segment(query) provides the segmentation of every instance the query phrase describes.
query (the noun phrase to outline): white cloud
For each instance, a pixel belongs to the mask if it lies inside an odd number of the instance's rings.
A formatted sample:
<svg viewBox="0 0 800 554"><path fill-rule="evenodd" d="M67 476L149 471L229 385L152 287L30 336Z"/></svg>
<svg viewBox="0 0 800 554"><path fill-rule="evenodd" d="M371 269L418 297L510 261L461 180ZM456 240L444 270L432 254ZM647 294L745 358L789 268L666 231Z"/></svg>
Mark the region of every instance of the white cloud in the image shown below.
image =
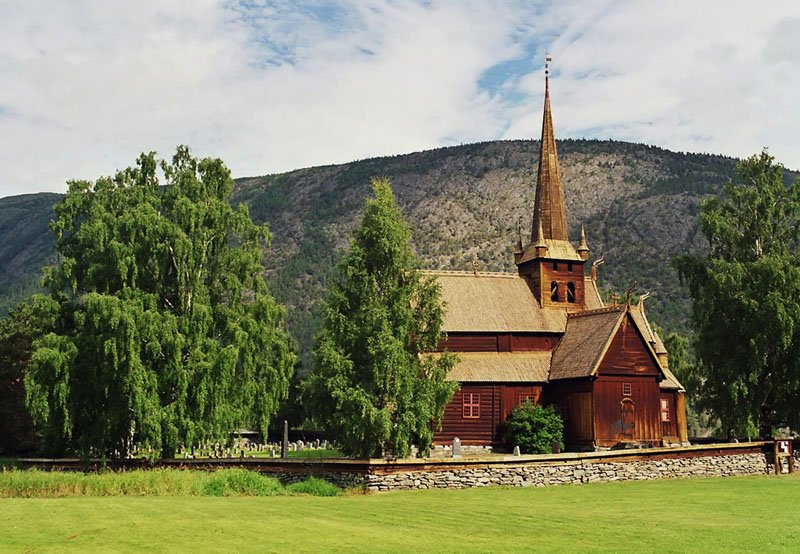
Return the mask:
<svg viewBox="0 0 800 554"><path fill-rule="evenodd" d="M800 125L800 110L794 100L800 90L800 5L795 3L770 3L769 8L749 2L632 2L610 4L586 17L579 17L585 5L573 2L558 12L558 24L563 27L552 47L558 54L553 90L557 131L563 136L623 139L649 143L676 150L699 151L747 157L767 145L778 159L791 167L800 168L800 135L790 130ZM522 136L532 120L538 120L538 106L534 106L525 119L507 131L507 136ZM522 84L531 93L542 87L539 75L532 75Z"/></svg>
<svg viewBox="0 0 800 554"><path fill-rule="evenodd" d="M94 178L130 164L141 150L155 149L167 157L178 143L189 144L197 154L223 157L238 177L471 141L535 136L539 133L542 85L540 61L546 45L557 57L552 91L558 135L638 140L674 149L748 155L768 144L781 161L800 168L799 110L794 99L799 90L800 10L791 2L765 9L738 2L643 3L485 1L337 0L326 3L185 1L121 3L96 0L37 2L18 0L0 6L0 196L45 190L63 190L68 178ZM512 73L481 87L486 70L516 59Z"/></svg>

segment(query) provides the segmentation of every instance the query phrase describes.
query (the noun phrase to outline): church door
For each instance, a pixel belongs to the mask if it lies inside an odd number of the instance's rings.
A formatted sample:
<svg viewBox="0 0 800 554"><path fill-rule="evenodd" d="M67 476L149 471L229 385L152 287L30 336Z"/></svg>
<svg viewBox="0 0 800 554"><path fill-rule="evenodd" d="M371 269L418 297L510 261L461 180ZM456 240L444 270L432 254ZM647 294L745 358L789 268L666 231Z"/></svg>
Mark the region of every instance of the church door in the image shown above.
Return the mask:
<svg viewBox="0 0 800 554"><path fill-rule="evenodd" d="M621 401L622 429L622 435L624 440L630 440L634 438L635 418L635 408L633 400L629 398L626 398Z"/></svg>

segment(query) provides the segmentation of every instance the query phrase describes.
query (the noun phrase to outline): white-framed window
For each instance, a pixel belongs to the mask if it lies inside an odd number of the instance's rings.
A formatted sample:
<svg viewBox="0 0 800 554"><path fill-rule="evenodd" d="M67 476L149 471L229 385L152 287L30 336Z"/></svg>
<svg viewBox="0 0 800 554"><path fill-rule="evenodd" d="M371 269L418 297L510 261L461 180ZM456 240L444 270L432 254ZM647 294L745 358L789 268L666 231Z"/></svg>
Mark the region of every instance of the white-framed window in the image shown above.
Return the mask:
<svg viewBox="0 0 800 554"><path fill-rule="evenodd" d="M669 397L660 397L660 414L662 422L671 422L670 406Z"/></svg>

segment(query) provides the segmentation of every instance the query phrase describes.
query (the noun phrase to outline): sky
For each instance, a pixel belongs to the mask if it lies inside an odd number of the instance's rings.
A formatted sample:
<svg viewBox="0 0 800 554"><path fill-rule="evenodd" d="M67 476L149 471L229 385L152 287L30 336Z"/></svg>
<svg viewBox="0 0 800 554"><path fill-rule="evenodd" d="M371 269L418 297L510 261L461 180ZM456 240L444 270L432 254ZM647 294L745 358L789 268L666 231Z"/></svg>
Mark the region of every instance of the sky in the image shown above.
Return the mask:
<svg viewBox="0 0 800 554"><path fill-rule="evenodd" d="M642 142L677 151L708 152L744 158L766 148L787 167L800 170L800 1L643 1L404 0L238 1L194 0L111 2L104 0L0 0L0 197L42 191L64 192L70 179L95 179L133 164L140 152L153 150L168 158L179 144L187 144L196 156L222 157L237 178L486 140L536 138L540 135L545 52L552 53L551 96L557 137L610 139Z"/></svg>

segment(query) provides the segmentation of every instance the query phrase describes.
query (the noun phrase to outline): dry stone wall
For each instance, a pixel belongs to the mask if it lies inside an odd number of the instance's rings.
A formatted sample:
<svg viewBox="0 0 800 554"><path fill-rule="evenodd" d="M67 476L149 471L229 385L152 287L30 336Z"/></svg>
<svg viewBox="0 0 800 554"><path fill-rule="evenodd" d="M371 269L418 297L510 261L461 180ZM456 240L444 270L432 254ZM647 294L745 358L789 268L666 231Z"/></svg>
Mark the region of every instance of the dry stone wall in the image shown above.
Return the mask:
<svg viewBox="0 0 800 554"><path fill-rule="evenodd" d="M480 487L497 485L526 487L581 483L692 477L713 477L766 474L772 471L771 461L764 453L748 453L727 455L609 462L583 462L546 465L538 463L514 465L502 465L496 464L460 469L399 472L386 474L373 473L366 476L366 487L371 491L386 491L419 489Z"/></svg>

